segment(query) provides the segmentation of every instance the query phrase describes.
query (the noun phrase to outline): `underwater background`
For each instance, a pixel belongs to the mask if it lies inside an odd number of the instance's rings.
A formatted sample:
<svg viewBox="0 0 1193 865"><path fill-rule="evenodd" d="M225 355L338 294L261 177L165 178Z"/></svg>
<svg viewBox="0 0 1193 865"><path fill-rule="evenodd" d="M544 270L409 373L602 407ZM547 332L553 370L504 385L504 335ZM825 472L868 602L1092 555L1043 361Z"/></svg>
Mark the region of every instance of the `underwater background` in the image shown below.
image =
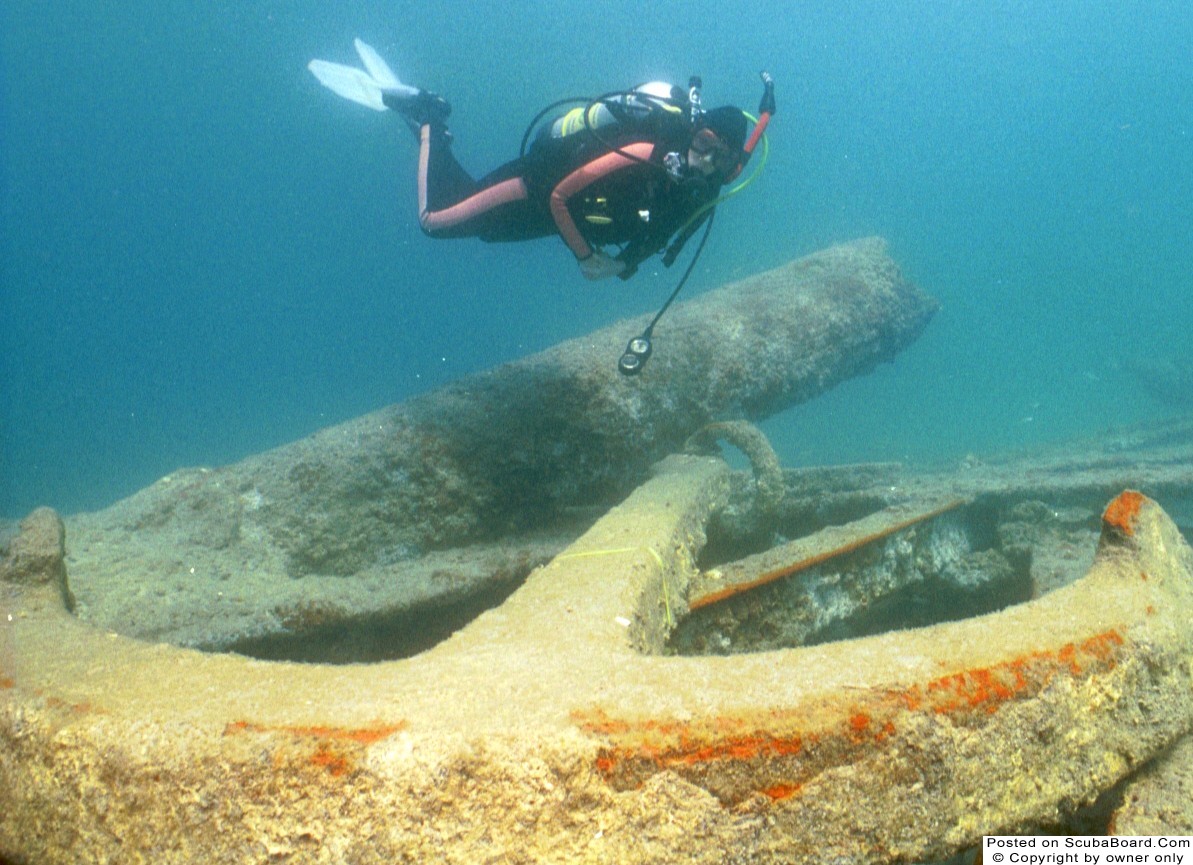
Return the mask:
<svg viewBox="0 0 1193 865"><path fill-rule="evenodd" d="M558 238L508 246L425 239L415 217L415 146L396 116L374 113L325 91L305 68L312 57L357 65L353 36L375 46L404 80L441 92L452 102L456 156L478 176L515 154L526 124L551 100L701 74L705 103L757 108L760 69L775 75L778 112L770 128L770 157L757 183L725 205L685 296L780 264L833 243L880 233L906 274L944 304L923 337L891 364L764 424L787 464L869 460L944 461L1120 427L1191 407L1193 393L1141 388L1139 364L1193 365L1193 15L1185 2L889 2L776 4L663 0L656 2L257 2L6 0L0 11L0 513L14 518L43 503L67 512L101 508L181 466L224 464L661 304L696 245L670 270L647 264L633 281L585 282Z"/></svg>

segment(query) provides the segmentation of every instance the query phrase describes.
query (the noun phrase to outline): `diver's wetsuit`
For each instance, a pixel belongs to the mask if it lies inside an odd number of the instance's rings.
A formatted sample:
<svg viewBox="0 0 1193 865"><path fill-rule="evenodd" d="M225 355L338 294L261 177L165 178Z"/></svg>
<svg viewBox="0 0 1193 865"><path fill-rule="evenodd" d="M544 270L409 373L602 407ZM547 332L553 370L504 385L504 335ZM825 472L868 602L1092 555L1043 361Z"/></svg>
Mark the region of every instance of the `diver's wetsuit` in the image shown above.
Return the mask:
<svg viewBox="0 0 1193 865"><path fill-rule="evenodd" d="M603 129L600 138L583 131L562 137L540 136L525 154L476 181L458 163L451 151L450 139L442 125L425 123L418 131L420 143L418 185L420 226L429 237L477 237L488 242L526 240L558 233L579 260L587 259L598 245L625 244L617 259L627 264L620 277L628 278L642 261L661 250L699 207L716 197L720 185L696 176L677 179L663 168L665 154L675 153L685 160L692 130L685 117L664 116L657 122L617 130Z"/></svg>

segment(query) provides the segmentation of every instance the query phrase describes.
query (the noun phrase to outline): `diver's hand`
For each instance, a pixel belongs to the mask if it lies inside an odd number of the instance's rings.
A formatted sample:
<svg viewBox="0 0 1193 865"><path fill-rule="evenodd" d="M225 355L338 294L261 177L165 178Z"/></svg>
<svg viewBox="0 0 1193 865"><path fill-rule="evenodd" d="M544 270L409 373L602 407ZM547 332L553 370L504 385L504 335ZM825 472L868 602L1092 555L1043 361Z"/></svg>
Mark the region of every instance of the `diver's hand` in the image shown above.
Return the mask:
<svg viewBox="0 0 1193 865"><path fill-rule="evenodd" d="M600 250L596 250L586 258L579 261L580 270L586 279L593 281L605 279L619 275L625 268L625 263L612 258Z"/></svg>

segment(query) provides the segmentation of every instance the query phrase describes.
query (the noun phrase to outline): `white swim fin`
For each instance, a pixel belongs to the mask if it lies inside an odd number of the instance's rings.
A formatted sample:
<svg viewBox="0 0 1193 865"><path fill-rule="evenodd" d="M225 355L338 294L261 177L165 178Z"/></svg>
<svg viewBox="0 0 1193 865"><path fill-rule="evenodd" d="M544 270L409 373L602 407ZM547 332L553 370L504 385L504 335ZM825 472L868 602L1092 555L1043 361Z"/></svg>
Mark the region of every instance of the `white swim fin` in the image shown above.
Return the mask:
<svg viewBox="0 0 1193 865"><path fill-rule="evenodd" d="M386 93L394 94L400 98L410 99L420 94L418 89L402 83L388 65L373 48L357 38L354 44L366 70L317 59L310 62L307 67L323 85L341 97L378 111L388 110L383 98Z"/></svg>
<svg viewBox="0 0 1193 865"><path fill-rule="evenodd" d="M376 50L357 37L354 41L355 48L365 67L373 78L383 89L395 91L409 90L412 96L418 93L416 89L403 84L385 61Z"/></svg>

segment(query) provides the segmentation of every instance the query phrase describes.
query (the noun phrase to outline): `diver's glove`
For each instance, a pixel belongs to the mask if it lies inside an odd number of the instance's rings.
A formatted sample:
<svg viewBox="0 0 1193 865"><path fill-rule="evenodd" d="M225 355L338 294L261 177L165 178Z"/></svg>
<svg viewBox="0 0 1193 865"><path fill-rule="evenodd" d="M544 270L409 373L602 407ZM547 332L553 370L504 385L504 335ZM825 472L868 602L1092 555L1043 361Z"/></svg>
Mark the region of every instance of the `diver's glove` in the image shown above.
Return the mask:
<svg viewBox="0 0 1193 865"><path fill-rule="evenodd" d="M601 280L620 275L626 266L624 262L612 258L600 250L594 250L592 254L579 261L579 267L585 278L591 281Z"/></svg>

